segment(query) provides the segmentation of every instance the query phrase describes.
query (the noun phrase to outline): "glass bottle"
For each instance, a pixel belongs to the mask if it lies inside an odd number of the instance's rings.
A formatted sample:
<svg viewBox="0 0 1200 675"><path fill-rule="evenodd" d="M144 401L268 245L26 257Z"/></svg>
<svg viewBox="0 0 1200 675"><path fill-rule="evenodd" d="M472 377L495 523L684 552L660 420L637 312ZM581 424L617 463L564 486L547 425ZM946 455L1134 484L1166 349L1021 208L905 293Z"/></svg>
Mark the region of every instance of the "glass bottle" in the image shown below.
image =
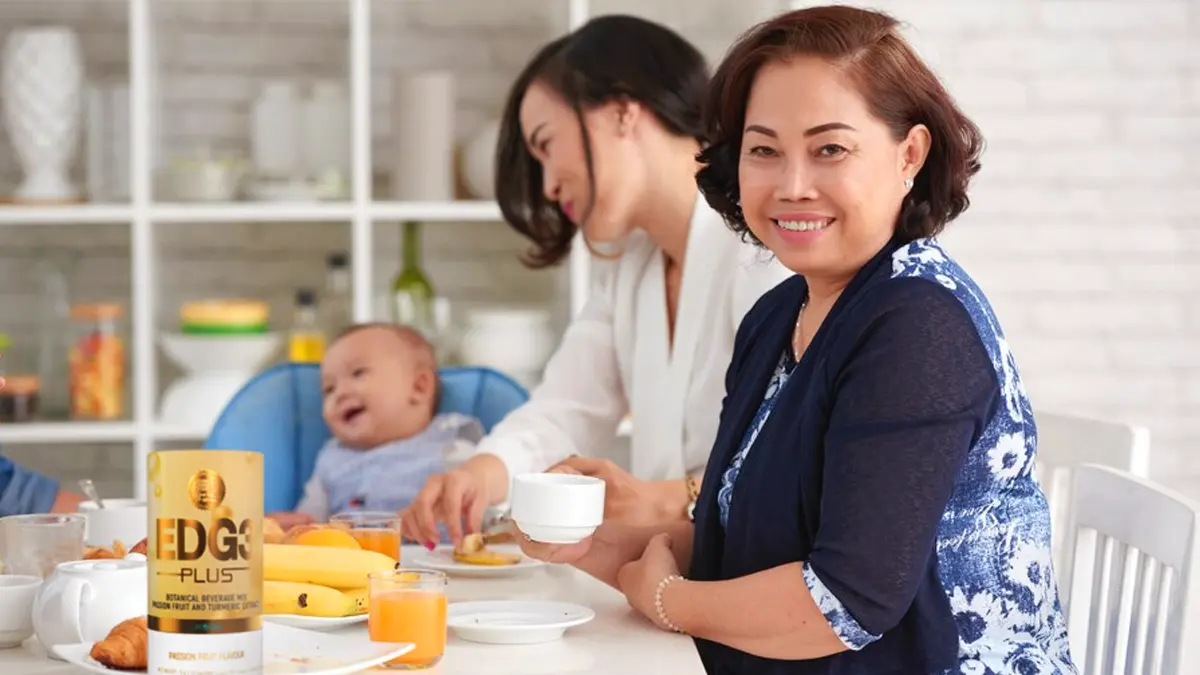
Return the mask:
<svg viewBox="0 0 1200 675"><path fill-rule="evenodd" d="M351 281L347 254L343 252L336 252L328 255L324 292L319 305L322 318L321 323L327 337L331 339L338 335L352 323Z"/></svg>
<svg viewBox="0 0 1200 675"><path fill-rule="evenodd" d="M324 332L319 323L315 293L310 289L300 289L296 295L296 303L288 344L289 361L296 363L319 363L322 359L326 341Z"/></svg>
<svg viewBox="0 0 1200 675"><path fill-rule="evenodd" d="M410 326L420 331L430 339L434 339L434 313L433 308L434 290L428 277L421 266L420 222L404 222L403 227L402 267L392 280L392 298L393 322Z"/></svg>
<svg viewBox="0 0 1200 675"><path fill-rule="evenodd" d="M48 419L67 419L71 410L69 387L70 377L68 360L73 338L71 320L71 289L80 258L77 252L56 247L36 250L37 264L41 285L41 302L36 349L36 371L41 384L39 405L41 417Z"/></svg>

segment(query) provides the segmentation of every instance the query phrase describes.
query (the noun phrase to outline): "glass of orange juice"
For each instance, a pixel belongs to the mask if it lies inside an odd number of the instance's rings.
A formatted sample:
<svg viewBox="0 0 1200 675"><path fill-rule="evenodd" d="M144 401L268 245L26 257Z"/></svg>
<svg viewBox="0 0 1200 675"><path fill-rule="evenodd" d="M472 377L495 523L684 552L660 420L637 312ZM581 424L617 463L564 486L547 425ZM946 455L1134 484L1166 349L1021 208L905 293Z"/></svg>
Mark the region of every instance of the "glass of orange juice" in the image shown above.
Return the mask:
<svg viewBox="0 0 1200 675"><path fill-rule="evenodd" d="M413 650L385 664L387 668L404 669L421 669L436 665L444 654L447 637L447 620L446 577L442 572L416 569L398 569L369 574L369 606L368 627L370 639L376 642L411 643L415 645Z"/></svg>
<svg viewBox="0 0 1200 675"><path fill-rule="evenodd" d="M401 558L401 521L398 514L384 511L354 511L336 514L329 520L332 525L347 529L363 549L380 552L391 557L399 562Z"/></svg>

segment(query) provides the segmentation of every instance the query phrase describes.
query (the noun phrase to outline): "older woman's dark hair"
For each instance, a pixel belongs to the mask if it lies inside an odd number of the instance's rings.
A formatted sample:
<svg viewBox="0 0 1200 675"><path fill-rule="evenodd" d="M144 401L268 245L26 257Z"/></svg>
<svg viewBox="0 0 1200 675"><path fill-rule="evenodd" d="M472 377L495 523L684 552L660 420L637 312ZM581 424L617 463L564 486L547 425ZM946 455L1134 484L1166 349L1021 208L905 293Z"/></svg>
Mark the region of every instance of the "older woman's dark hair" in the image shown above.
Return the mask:
<svg viewBox="0 0 1200 675"><path fill-rule="evenodd" d="M870 111L890 128L894 138L901 141L916 124L925 124L931 135L930 153L902 205L896 225L896 235L906 241L935 235L968 207L967 184L979 170L983 141L978 128L961 112L941 83L898 32L898 21L882 13L845 6L821 6L789 12L753 27L736 42L714 74L705 109L705 124L709 145L699 156L703 166L697 175L698 184L710 205L721 214L732 229L752 238L739 205L738 165L748 97L755 75L766 64L804 55L821 57L838 66L864 97ZM805 96L802 82L795 96Z"/></svg>
<svg viewBox="0 0 1200 675"><path fill-rule="evenodd" d="M569 252L576 228L556 204L544 197L542 165L530 154L520 126L519 110L526 91L535 81L543 84L560 96L574 111L581 127L591 192L595 196L593 153L582 113L615 100L635 101L648 109L671 134L698 139L702 137L702 110L708 79L707 64L702 54L682 37L663 26L633 16L613 15L594 18L577 30L542 47L515 80L502 112L494 170L498 203L505 221L533 244L523 261L534 269L558 264ZM585 223L588 212L584 212L580 220Z"/></svg>

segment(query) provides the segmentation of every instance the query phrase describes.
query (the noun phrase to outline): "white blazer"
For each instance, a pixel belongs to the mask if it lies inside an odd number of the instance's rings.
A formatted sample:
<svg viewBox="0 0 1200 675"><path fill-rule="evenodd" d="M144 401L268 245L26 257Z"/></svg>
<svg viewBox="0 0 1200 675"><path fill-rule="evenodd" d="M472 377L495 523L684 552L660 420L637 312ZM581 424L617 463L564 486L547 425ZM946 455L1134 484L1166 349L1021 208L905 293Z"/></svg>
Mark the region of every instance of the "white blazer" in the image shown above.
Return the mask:
<svg viewBox="0 0 1200 675"><path fill-rule="evenodd" d="M492 454L504 461L510 475L541 471L571 455L593 456L613 443L620 422L628 414L632 416L631 471L642 480L662 480L702 474L713 444L725 391L724 379L739 322L762 294L793 274L767 252L741 240L699 196L688 235L672 348L668 332L664 259L661 250L641 230L629 235L620 260L596 260L597 283L581 314L570 324L528 402L505 417L478 446L478 452Z"/></svg>

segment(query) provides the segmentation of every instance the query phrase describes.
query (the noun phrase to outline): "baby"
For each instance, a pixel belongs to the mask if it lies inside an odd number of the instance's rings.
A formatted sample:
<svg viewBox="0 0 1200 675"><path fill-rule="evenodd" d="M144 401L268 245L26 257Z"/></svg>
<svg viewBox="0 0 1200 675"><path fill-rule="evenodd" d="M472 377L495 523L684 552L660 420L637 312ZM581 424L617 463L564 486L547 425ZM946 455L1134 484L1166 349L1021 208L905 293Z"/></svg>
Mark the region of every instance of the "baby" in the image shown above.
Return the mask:
<svg viewBox="0 0 1200 675"><path fill-rule="evenodd" d="M408 506L431 475L444 473L469 458L484 432L478 420L461 414L436 414L439 391L434 349L417 331L403 326L377 323L351 326L328 346L321 368L324 403L323 416L333 435L317 456L314 472L294 513L279 513L270 515L285 530L295 525L327 520L334 513L363 510L397 512Z"/></svg>

